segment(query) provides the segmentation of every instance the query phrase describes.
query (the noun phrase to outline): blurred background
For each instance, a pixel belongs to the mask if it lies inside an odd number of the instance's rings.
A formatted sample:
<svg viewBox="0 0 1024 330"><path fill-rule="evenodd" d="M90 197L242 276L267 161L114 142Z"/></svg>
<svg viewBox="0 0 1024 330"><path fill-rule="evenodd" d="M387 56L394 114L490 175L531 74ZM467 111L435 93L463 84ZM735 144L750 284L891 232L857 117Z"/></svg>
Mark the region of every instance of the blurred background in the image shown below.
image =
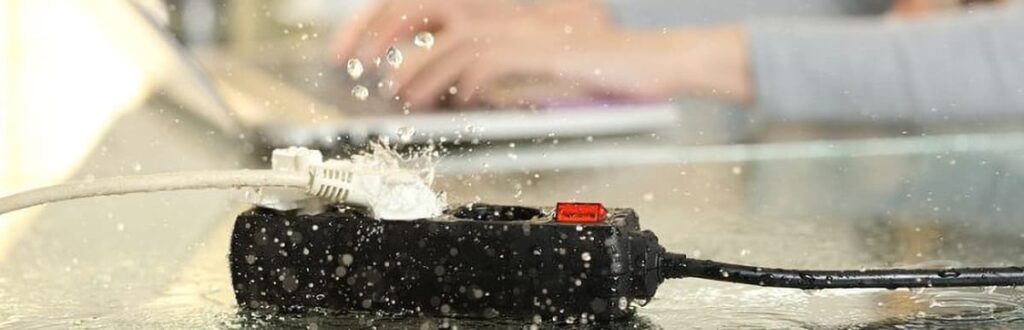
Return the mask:
<svg viewBox="0 0 1024 330"><path fill-rule="evenodd" d="M366 73L356 78L336 44L378 1L188 0L4 0L0 12L0 195L64 181L182 170L268 167L266 156L275 146L306 145L340 157L362 150L367 141L387 135L402 149L432 145L442 151L436 186L455 204L475 201L548 206L563 200L598 201L639 210L644 228L655 229L667 247L699 257L783 267L976 266L1022 264L1024 228L1020 199L1024 194L1024 45L1020 40L1022 6L1012 1L718 1L714 2L657 0L590 2L605 10L613 27L635 34L629 42L660 35L687 37L690 30L727 26L741 27L739 52L750 97L739 100L726 95L740 90L714 86L733 69L705 75L708 86L649 95L637 92L632 77L611 64L584 67L589 77L556 82L531 79L491 90L494 102L461 107L448 103L467 91L441 92L439 102L420 108L390 94L389 58L362 60ZM376 320L372 318L253 320L240 315L234 306L224 255L233 215L247 207L234 192L175 192L74 201L2 216L0 227L0 327L260 327L439 326L439 319ZM999 325L1024 319L1018 289L811 293L723 285L696 280L668 283L632 327L673 328L686 325L814 328ZM585 43L571 45L596 51L574 54L590 63L611 63L630 46L600 53L600 47ZM717 67L718 62L682 62L690 47L658 51L682 59L666 68ZM411 38L391 40L412 65L421 51ZM591 30L552 18L556 32L575 36ZM615 86L620 78L623 92L578 93L583 85ZM436 29L432 37L440 48L447 35ZM467 328L508 326L485 323L464 323ZM457 8L459 1L424 1ZM721 45L699 38L694 45ZM525 6L557 1L516 2ZM726 51L708 58L728 58Z"/></svg>
<svg viewBox="0 0 1024 330"><path fill-rule="evenodd" d="M344 73L339 71L329 49L341 25L367 7L367 1L145 1L8 1L4 2L2 83L3 142L0 146L0 186L6 193L59 180L93 147L116 116L154 99L170 100L181 114L216 112L217 97L206 97L205 83L196 79L231 80L235 86L259 79L259 83L279 85L259 91L273 93L274 100L247 90L228 96L236 107L263 107L325 108L325 112L357 112L366 106L338 100L350 98ZM790 115L766 120L709 97L680 96L667 98L671 102L685 104L680 128L667 133L684 136L698 130L699 142L760 141L853 135L862 136L893 136L929 133L1014 130L1017 116L927 117L893 119L865 116L857 121ZM765 4L737 0L727 4L671 3L652 0L638 4L610 1L604 4L619 25L657 30L749 20L753 18L836 17L840 16L867 17L884 14L944 11L960 7L957 1L871 1L855 5L794 1ZM193 52L182 57L162 36L149 28L154 23ZM210 77L192 76L180 61L196 60L203 63L198 68ZM220 87L220 94L239 87ZM684 138L688 145L696 139Z"/></svg>

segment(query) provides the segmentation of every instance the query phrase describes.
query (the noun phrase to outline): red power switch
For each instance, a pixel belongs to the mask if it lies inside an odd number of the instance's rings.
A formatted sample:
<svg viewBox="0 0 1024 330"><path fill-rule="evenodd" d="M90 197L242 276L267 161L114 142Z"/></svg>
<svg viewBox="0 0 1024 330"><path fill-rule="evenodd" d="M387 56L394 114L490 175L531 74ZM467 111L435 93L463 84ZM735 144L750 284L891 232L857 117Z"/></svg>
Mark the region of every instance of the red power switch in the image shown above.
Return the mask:
<svg viewBox="0 0 1024 330"><path fill-rule="evenodd" d="M555 219L557 222L570 223L595 223L603 221L608 212L601 203L556 203Z"/></svg>

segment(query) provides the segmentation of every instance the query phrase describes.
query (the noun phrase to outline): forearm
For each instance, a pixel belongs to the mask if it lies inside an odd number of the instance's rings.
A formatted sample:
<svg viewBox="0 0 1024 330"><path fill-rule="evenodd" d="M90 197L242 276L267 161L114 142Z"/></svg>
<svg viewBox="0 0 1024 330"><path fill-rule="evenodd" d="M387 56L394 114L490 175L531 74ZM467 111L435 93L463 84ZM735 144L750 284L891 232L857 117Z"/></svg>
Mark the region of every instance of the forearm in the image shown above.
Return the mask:
<svg viewBox="0 0 1024 330"><path fill-rule="evenodd" d="M748 26L750 54L752 97L756 106L764 115L789 119L909 119L1016 114L1024 114L1024 55L1024 10L1018 5L996 10L980 11L970 15L947 16L905 22L874 20L777 22L752 23Z"/></svg>
<svg viewBox="0 0 1024 330"><path fill-rule="evenodd" d="M751 61L749 55L748 44L745 30L738 25L712 28L684 29L666 33L666 38L672 48L672 52L665 54L672 57L664 62L670 64L666 71L671 74L671 86L674 92L701 97L717 98L736 103L746 104L752 101L752 82L750 70Z"/></svg>

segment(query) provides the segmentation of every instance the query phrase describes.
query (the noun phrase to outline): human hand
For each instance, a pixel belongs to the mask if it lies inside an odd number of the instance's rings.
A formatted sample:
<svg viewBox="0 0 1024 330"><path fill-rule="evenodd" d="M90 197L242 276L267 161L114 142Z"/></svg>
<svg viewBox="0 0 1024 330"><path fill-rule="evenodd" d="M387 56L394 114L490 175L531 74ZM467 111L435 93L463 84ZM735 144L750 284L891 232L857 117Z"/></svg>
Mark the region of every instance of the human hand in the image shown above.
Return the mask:
<svg viewBox="0 0 1024 330"><path fill-rule="evenodd" d="M405 62L392 74L392 92L408 97L406 101L415 106L429 106L436 102L435 96L442 95L451 87L455 86L458 71L474 72L460 66L469 64L468 52L478 57L479 44L491 44L504 43L510 46L529 45L513 41L512 34L521 39L533 33L519 30L524 27L537 32L533 25L543 24L551 28L551 33L570 34L577 30L596 30L608 25L602 6L591 0L560 0L538 5L523 5L517 2L503 0L493 1L453 0L419 0L415 1L381 1L346 25L334 48L337 64L342 65L350 58L357 58L366 63L383 55L387 48L422 31L433 32L436 42L430 50L398 48L404 51ZM431 71L441 71L437 76L427 80ZM464 97L462 104L467 104L474 97ZM476 89L467 89L464 83L462 89L472 93ZM445 60L453 56L458 60Z"/></svg>
<svg viewBox="0 0 1024 330"><path fill-rule="evenodd" d="M630 31L611 28L569 33L549 24L535 23L509 31L498 30L495 34L477 38L491 42L466 41L466 46L444 55L412 57L392 76L399 95L413 107L431 106L444 97L452 98L456 106L480 104L524 106L579 102L632 101L662 100L673 96L686 95L713 98L739 103L750 103L752 90L745 36L740 27L689 29L663 33ZM457 95L446 95L451 85L456 87Z"/></svg>
<svg viewBox="0 0 1024 330"><path fill-rule="evenodd" d="M677 31L670 33L624 31L611 26L590 1L568 0L550 5L527 6L501 1L483 6L472 0L423 0L418 2L387 2L371 10L370 20L353 23L367 28L341 38L337 52L341 60L352 54L364 60L381 53L397 40L425 30L434 32L435 43L430 50L413 49L406 53L404 63L392 73L392 91L413 107L430 107L447 97L453 100L452 106L494 102L525 104L546 103L559 98L586 98L644 100L669 96L680 93L721 93L725 96L741 99L745 97L747 83L736 77L746 78L744 65L732 65L745 59L737 28ZM541 87L521 93L523 84Z"/></svg>
<svg viewBox="0 0 1024 330"><path fill-rule="evenodd" d="M548 1L541 5L525 5L513 0L378 0L367 9L355 16L341 29L341 33L334 44L333 51L340 64L351 58L358 58L365 61L382 54L388 47L401 40L423 31L445 34L451 31L458 32L486 25L519 21L527 17L539 20L549 20L561 22L569 26L600 26L607 25L608 20L603 8L596 0L560 0Z"/></svg>

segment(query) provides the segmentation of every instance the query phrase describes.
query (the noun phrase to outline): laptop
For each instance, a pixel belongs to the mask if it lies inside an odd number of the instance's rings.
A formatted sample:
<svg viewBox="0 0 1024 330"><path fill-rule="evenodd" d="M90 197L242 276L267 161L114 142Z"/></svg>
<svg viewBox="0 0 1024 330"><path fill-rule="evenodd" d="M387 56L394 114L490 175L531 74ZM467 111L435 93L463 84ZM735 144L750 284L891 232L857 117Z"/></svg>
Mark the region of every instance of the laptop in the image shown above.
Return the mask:
<svg viewBox="0 0 1024 330"><path fill-rule="evenodd" d="M577 138L627 135L657 131L676 126L679 121L679 110L670 103L615 104L599 102L529 108L406 110L396 101L379 96L359 100L350 93L354 84L343 71L321 60L296 55L294 48L280 47L291 51L268 61L255 60L215 49L188 49L162 28L158 20L136 5L137 10L174 55L177 75L166 83L169 95L195 115L215 126L224 133L247 137L267 147L301 146L332 148L339 144L360 145L376 137L389 136L407 143L478 143L484 141L512 141L554 138ZM301 54L323 54L316 50ZM373 93L376 86L366 86Z"/></svg>

